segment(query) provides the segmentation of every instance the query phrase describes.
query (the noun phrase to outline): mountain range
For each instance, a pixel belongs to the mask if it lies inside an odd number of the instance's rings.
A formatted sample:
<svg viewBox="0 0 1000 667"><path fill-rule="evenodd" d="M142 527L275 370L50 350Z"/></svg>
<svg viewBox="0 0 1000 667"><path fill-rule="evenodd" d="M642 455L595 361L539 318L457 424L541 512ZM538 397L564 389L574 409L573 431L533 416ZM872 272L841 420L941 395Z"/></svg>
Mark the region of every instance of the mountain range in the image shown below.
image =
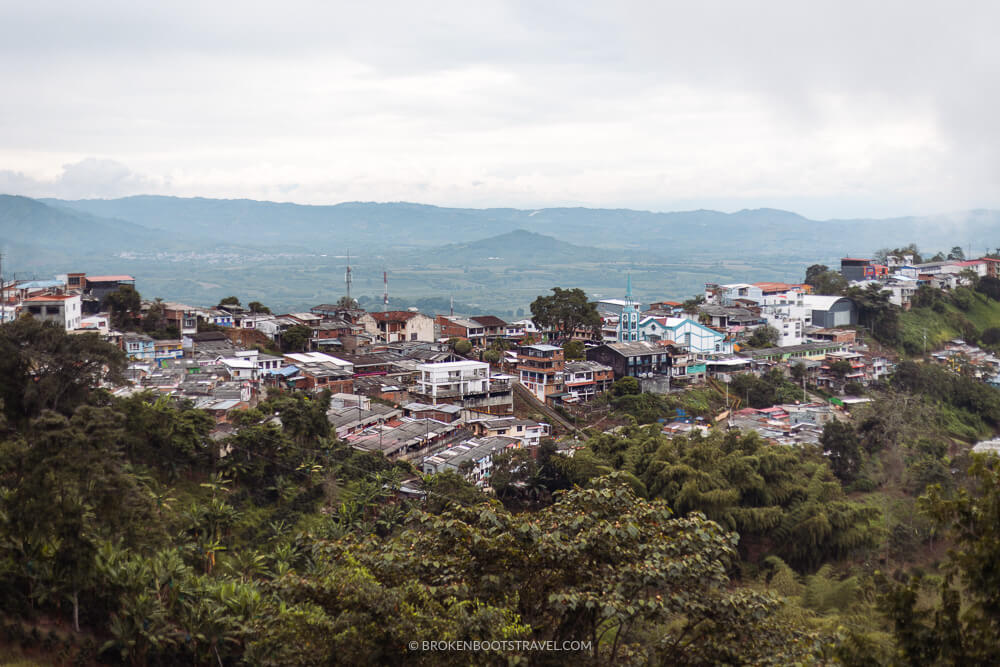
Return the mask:
<svg viewBox="0 0 1000 667"><path fill-rule="evenodd" d="M70 270L132 271L140 285L175 299L207 298L248 288L266 295L280 292L287 303L300 305L328 293L339 294L349 251L360 289L380 293L381 271L391 271L396 292L413 298L453 296L471 302L483 298L512 306L530 302L530 296L555 285L586 287L596 292L618 289L626 271L645 277L648 296L662 298L688 295L708 280L799 280L804 266L814 263L834 264L841 255L862 255L912 242L930 251L961 245L977 255L1000 244L1000 211L979 210L944 216L816 221L782 210L652 212L623 209L553 208L533 210L445 208L421 204L355 202L324 206L255 201L141 195L116 199L66 200L0 195L0 250L4 255L4 274L43 275ZM502 276L510 301L499 300L497 276Z"/></svg>

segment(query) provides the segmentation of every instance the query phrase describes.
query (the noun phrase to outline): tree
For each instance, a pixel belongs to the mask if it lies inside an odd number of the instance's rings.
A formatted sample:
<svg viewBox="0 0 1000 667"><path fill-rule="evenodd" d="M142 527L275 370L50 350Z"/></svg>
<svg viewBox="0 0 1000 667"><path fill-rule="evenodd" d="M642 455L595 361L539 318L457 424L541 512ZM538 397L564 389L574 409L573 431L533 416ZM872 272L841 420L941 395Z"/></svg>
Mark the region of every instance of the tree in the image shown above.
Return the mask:
<svg viewBox="0 0 1000 667"><path fill-rule="evenodd" d="M258 301L252 301L247 305L251 313L260 314L270 314L271 310Z"/></svg>
<svg viewBox="0 0 1000 667"><path fill-rule="evenodd" d="M855 478L862 463L860 446L856 431L849 423L838 420L832 420L825 425L820 439L820 443L834 473L843 483L851 483Z"/></svg>
<svg viewBox="0 0 1000 667"><path fill-rule="evenodd" d="M124 331L134 330L141 315L141 298L139 292L129 285L121 285L117 290L107 294L102 301L102 308L107 308L110 314L111 326L116 329Z"/></svg>
<svg viewBox="0 0 1000 667"><path fill-rule="evenodd" d="M462 339L456 338L452 344L452 348L455 353L464 356L469 354L473 348L471 341L463 338Z"/></svg>
<svg viewBox="0 0 1000 667"><path fill-rule="evenodd" d="M959 275L963 284L974 291L977 287L981 278L979 274L974 268L969 267L960 271Z"/></svg>
<svg viewBox="0 0 1000 667"><path fill-rule="evenodd" d="M870 284L864 289L857 287L850 287L845 294L857 305L859 316L859 323L869 328L876 339L886 344L895 344L899 338L899 308L890 303L891 292L877 284Z"/></svg>
<svg viewBox="0 0 1000 667"><path fill-rule="evenodd" d="M0 325L0 401L10 420L21 420L35 416L46 410L53 410L68 416L80 405L87 401L93 387L105 380L120 380L125 364L125 355L116 347L103 341L94 333L68 335L63 328L52 323L44 323L28 318Z"/></svg>
<svg viewBox="0 0 1000 667"><path fill-rule="evenodd" d="M747 341L748 346L759 348L768 348L776 345L780 337L780 332L772 326L768 325L764 325L755 329Z"/></svg>
<svg viewBox="0 0 1000 667"><path fill-rule="evenodd" d="M848 284L846 279L837 271L830 270L824 265L813 265L807 268L805 282L813 287L813 292L822 295L839 295L847 288Z"/></svg>
<svg viewBox="0 0 1000 667"><path fill-rule="evenodd" d="M983 345L992 346L1000 345L1000 328L996 327L991 327L984 330L980 336L980 340Z"/></svg>
<svg viewBox="0 0 1000 667"><path fill-rule="evenodd" d="M618 397L628 395L636 395L641 393L640 383L637 378L630 376L625 376L615 381L611 388L612 395Z"/></svg>
<svg viewBox="0 0 1000 667"><path fill-rule="evenodd" d="M134 539L135 535L158 530L149 498L129 469L120 447L122 419L112 408L83 405L70 418L47 411L31 423L32 446L8 454L0 466L0 479L10 490L0 501L0 532L12 539L0 548L0 562L4 551L13 542L43 544L38 562L26 563L28 570L47 572L46 590L33 586L28 595L68 596L72 604L74 626L78 631L81 594L95 585L97 551L101 540Z"/></svg>
<svg viewBox="0 0 1000 667"><path fill-rule="evenodd" d="M932 486L928 494L917 501L921 513L932 519L939 529L945 529L955 545L949 551L934 605L928 608L925 602L930 584L923 576L902 577L901 584L882 576L878 579L882 590L881 607L893 622L895 636L902 655L909 664L934 664L979 665L1000 664L1000 643L996 641L1000 620L1000 530L1000 465L995 457L976 456L969 473L976 487L972 492L963 488L954 496L946 496L939 486Z"/></svg>
<svg viewBox="0 0 1000 667"><path fill-rule="evenodd" d="M817 264L809 266L806 270L804 283L814 285L813 281L818 276L829 271L829 267L827 265Z"/></svg>
<svg viewBox="0 0 1000 667"><path fill-rule="evenodd" d="M312 331L308 326L299 324L288 328L281 335L281 346L284 352L300 352L304 351L308 348L312 335Z"/></svg>
<svg viewBox="0 0 1000 667"><path fill-rule="evenodd" d="M587 329L596 333L603 323L594 303L589 302L584 291L578 288L564 290L558 287L553 287L551 296L540 296L531 303L532 318L539 327L556 329L565 338L571 338L578 329Z"/></svg>
<svg viewBox="0 0 1000 667"><path fill-rule="evenodd" d="M564 358L568 361L585 359L585 347L582 341L576 340L569 340L563 344Z"/></svg>
<svg viewBox="0 0 1000 667"><path fill-rule="evenodd" d="M342 309L346 310L358 308L358 304L356 300L352 298L345 295L339 298L335 305L337 309Z"/></svg>
<svg viewBox="0 0 1000 667"><path fill-rule="evenodd" d="M170 477L176 477L183 471L204 469L211 464L211 453L209 449L209 434L215 425L214 419L206 411L194 409L190 404L179 404L165 396L156 396L147 391L117 400L115 406L124 417L124 435L122 440L124 449L130 460L137 463L141 462L154 468L166 471Z"/></svg>
<svg viewBox="0 0 1000 667"><path fill-rule="evenodd" d="M954 246L947 255L946 259L951 260L956 260L960 261L965 260L964 252L960 246Z"/></svg>
<svg viewBox="0 0 1000 667"><path fill-rule="evenodd" d="M696 313L700 305L704 304L706 299L704 293L694 295L691 299L685 300L682 304L682 311L686 313Z"/></svg>
<svg viewBox="0 0 1000 667"><path fill-rule="evenodd" d="M624 656L634 663L717 664L773 659L782 662L808 661L813 645L804 634L775 620L776 601L758 593L731 590L727 569L734 561L737 536L697 513L677 519L664 502L638 499L623 474L593 480L591 488L569 490L554 504L536 512L514 514L496 506L452 507L439 516L416 513L408 529L386 540L371 538L357 544L343 542L318 544L314 577L290 577L278 583L283 598L312 603L321 614L311 623L323 652L309 656L316 663L339 661L393 664L414 659L404 648L413 637L436 636L489 638L499 636L558 642L589 641L589 653L576 659L614 665ZM276 633L275 623L264 623L265 638ZM486 618L471 626L471 612ZM295 644L286 635L277 645ZM387 612L395 622L383 622ZM786 654L792 645L796 656Z"/></svg>
<svg viewBox="0 0 1000 667"><path fill-rule="evenodd" d="M986 276L981 278L976 288L977 291L996 301L1000 301L1000 279L990 276Z"/></svg>
<svg viewBox="0 0 1000 667"><path fill-rule="evenodd" d="M789 370L792 377L796 382L801 382L805 378L807 370L805 365L802 361L798 361L791 365Z"/></svg>
<svg viewBox="0 0 1000 667"><path fill-rule="evenodd" d="M166 329L165 312L162 299L157 297L150 305L143 316L142 323L142 330L148 333L152 333Z"/></svg>
<svg viewBox="0 0 1000 667"><path fill-rule="evenodd" d="M221 299L218 305L221 309L226 306L231 306L240 307L240 300L235 296L228 296Z"/></svg>

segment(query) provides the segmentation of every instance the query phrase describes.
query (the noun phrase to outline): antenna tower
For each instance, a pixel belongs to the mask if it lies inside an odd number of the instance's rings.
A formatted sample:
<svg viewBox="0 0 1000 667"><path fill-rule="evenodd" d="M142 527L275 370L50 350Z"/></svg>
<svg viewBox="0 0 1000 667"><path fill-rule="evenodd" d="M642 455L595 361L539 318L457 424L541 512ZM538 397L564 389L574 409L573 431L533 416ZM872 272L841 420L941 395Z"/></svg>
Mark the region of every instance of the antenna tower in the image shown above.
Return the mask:
<svg viewBox="0 0 1000 667"><path fill-rule="evenodd" d="M388 311L389 298L388 293L388 288L387 273L385 270L383 273L384 286L383 307L383 313Z"/></svg>
<svg viewBox="0 0 1000 667"><path fill-rule="evenodd" d="M350 264L350 253L348 249L347 258L347 263L345 279L346 287L346 295L349 301L351 298L352 272Z"/></svg>

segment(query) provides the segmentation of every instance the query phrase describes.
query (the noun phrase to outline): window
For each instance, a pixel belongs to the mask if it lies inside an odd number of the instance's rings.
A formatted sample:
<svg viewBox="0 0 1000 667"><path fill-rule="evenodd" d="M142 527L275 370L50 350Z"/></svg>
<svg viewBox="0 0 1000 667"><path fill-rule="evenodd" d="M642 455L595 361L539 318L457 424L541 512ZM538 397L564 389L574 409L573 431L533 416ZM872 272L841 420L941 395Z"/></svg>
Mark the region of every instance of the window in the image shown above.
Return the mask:
<svg viewBox="0 0 1000 667"><path fill-rule="evenodd" d="M410 340L412 341L416 341L418 337L418 336L417 332L412 332L410 335Z"/></svg>

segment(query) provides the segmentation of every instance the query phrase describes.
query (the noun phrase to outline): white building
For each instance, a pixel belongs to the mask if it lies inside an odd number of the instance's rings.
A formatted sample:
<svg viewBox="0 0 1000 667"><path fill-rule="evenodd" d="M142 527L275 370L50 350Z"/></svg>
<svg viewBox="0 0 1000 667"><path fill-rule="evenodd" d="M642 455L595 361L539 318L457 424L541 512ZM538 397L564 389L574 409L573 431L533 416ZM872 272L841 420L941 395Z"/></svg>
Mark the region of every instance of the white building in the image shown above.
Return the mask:
<svg viewBox="0 0 1000 667"><path fill-rule="evenodd" d="M536 337L541 331L531 319L523 319L517 321L508 323L505 328L504 333L504 338L519 339L529 335Z"/></svg>
<svg viewBox="0 0 1000 667"><path fill-rule="evenodd" d="M542 438L551 435L551 428L549 424L528 419L520 419L513 417L470 421L470 425L479 437L504 437L517 439L521 447L538 447Z"/></svg>
<svg viewBox="0 0 1000 667"><path fill-rule="evenodd" d="M258 371L258 377L281 369L284 365L284 361L282 357L264 354L261 353L257 350L241 350L235 352L235 356L253 361Z"/></svg>
<svg viewBox="0 0 1000 667"><path fill-rule="evenodd" d="M766 311L762 309L761 315L765 320L768 326L773 327L778 333L778 339L775 346L782 347L794 345L801 345L804 341L804 327L808 326L802 317L792 317L788 313L778 310Z"/></svg>
<svg viewBox="0 0 1000 667"><path fill-rule="evenodd" d="M68 331L79 328L82 320L82 301L80 295L54 294L50 295L30 297L24 300L22 304L22 312L27 312L34 318L41 321L55 323Z"/></svg>
<svg viewBox="0 0 1000 667"><path fill-rule="evenodd" d="M737 299L747 300L759 303L763 297L763 290L758 286L746 283L722 284L706 283L705 303L732 307Z"/></svg>
<svg viewBox="0 0 1000 667"><path fill-rule="evenodd" d="M786 292L763 295L761 302L761 316L767 324L777 330L779 335L776 345L782 347L804 344L804 329L812 325L812 309L805 305L806 297L800 289L792 289Z"/></svg>
<svg viewBox="0 0 1000 667"><path fill-rule="evenodd" d="M226 369L232 380L241 380L254 381L259 378L259 373L254 359L241 357L228 357L222 359L222 364Z"/></svg>
<svg viewBox="0 0 1000 667"><path fill-rule="evenodd" d="M491 385L489 363L473 361L456 361L452 362L418 364L417 369L420 373L415 392L428 398L432 405L437 405L439 399L446 399L450 402L455 399L462 399L469 395L478 395L487 393Z"/></svg>

